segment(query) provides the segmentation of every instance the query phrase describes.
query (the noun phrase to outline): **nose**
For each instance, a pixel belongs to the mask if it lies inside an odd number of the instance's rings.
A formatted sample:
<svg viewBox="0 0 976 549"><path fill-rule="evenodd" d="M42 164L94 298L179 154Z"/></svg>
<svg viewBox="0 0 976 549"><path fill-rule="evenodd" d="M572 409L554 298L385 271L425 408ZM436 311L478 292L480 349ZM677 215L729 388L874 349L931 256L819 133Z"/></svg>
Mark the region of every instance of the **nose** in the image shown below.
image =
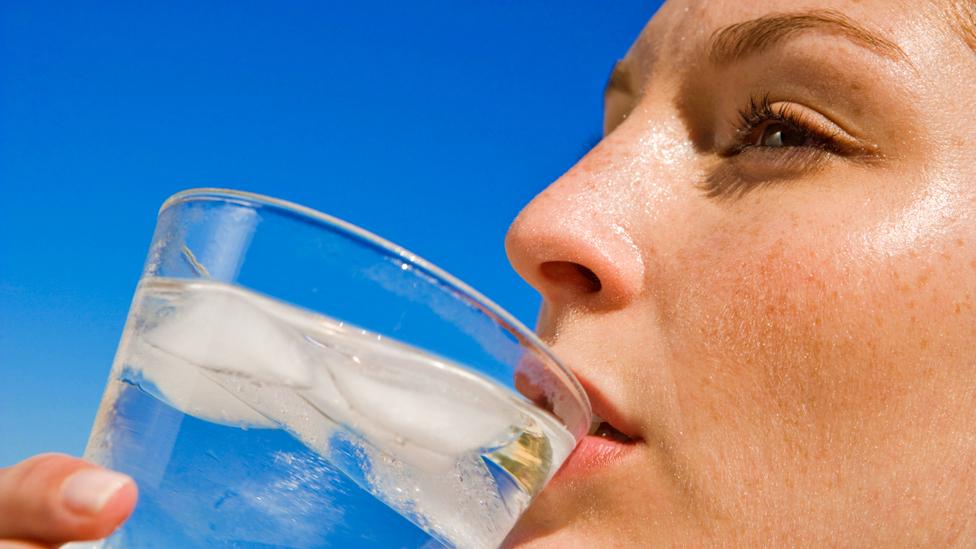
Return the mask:
<svg viewBox="0 0 976 549"><path fill-rule="evenodd" d="M599 147L527 205L510 227L506 240L506 250L510 261L517 272L542 295L546 305L551 308L569 305L583 306L589 309L612 309L624 307L641 292L644 279L644 262L640 249L628 229L626 205L617 197L602 191L599 182L601 170L591 170L587 166L605 164Z"/></svg>

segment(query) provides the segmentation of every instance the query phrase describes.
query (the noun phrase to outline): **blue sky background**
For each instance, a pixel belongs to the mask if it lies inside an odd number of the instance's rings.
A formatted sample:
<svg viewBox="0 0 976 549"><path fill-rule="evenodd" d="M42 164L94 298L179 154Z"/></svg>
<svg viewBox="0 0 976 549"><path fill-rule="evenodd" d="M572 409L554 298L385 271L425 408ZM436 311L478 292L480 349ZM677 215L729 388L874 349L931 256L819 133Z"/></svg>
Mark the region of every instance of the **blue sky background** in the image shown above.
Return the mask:
<svg viewBox="0 0 976 549"><path fill-rule="evenodd" d="M356 223L408 248L468 282L532 326L539 297L509 268L502 245L505 229L521 207L584 154L600 135L603 84L612 66L656 9L659 2L630 0L415 2L43 2L0 1L0 467L42 451L82 452L150 240L158 206L173 192L190 187L223 185L295 201Z"/></svg>

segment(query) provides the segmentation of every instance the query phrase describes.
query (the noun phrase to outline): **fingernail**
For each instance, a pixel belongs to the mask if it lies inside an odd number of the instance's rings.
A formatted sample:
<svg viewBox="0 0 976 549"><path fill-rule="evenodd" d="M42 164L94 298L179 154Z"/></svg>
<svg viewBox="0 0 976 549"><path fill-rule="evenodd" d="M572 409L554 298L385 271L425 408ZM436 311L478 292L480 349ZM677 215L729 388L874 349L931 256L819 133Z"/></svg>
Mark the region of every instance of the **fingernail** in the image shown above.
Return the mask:
<svg viewBox="0 0 976 549"><path fill-rule="evenodd" d="M65 479L61 488L61 497L64 504L73 511L84 514L97 514L111 498L115 494L126 484L131 481L130 477L119 473L99 469L87 468L74 473Z"/></svg>

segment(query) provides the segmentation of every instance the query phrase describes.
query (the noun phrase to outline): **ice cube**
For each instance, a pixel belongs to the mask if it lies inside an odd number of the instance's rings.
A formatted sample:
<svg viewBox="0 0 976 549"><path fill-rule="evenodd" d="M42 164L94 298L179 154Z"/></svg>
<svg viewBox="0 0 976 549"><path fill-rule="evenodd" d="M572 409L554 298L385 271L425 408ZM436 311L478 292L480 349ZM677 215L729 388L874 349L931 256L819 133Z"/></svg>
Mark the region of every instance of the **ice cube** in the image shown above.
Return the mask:
<svg viewBox="0 0 976 549"><path fill-rule="evenodd" d="M239 375L256 382L304 388L310 387L312 378L311 370L314 366L311 358L305 350L307 345L298 331L269 313L258 300L249 299L233 288L227 287L221 291L200 292L180 304L156 325L141 336L145 342L196 366L218 372Z"/></svg>
<svg viewBox="0 0 976 549"><path fill-rule="evenodd" d="M445 453L456 454L490 445L499 435L503 436L519 416L506 395L500 393L493 384L467 372L462 367L407 350L398 345L388 344L384 346L375 345L363 352L364 367L354 376L344 372L335 376L340 389L355 408L374 411L371 418L408 438L429 447L442 448Z"/></svg>
<svg viewBox="0 0 976 549"><path fill-rule="evenodd" d="M159 396L181 411L201 419L222 424L246 427L273 427L274 422L244 402L238 397L207 376L204 371L192 364L151 345L136 340L130 350L128 367L134 368L160 392Z"/></svg>
<svg viewBox="0 0 976 549"><path fill-rule="evenodd" d="M231 286L197 282L192 289L169 300L145 299L143 317L152 320L139 328L130 356L131 366L141 370L171 404L187 413L206 420L239 426L271 427L289 415L292 423L301 424L302 408L290 414L277 403L273 413L261 401L249 402L241 399L240 388L245 385L263 385L269 387L310 387L312 382L312 359L305 351L307 344L298 331L267 309L275 304L256 299Z"/></svg>

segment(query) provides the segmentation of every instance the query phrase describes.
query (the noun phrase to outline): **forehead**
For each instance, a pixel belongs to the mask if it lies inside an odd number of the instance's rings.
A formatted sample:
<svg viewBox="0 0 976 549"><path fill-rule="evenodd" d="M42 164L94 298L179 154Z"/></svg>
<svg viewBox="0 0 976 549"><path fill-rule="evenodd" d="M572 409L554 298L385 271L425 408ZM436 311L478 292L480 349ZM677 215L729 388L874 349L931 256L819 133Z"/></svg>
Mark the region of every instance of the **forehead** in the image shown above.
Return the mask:
<svg viewBox="0 0 976 549"><path fill-rule="evenodd" d="M643 30L624 58L631 71L647 73L651 67L664 63L687 64L696 55L700 55L712 36L721 29L730 25L776 14L813 10L830 10L843 15L897 44L911 43L911 36L932 17L918 17L934 11L932 2L906 2L898 0L827 0L811 2L798 2L787 0L718 1L714 0L668 0Z"/></svg>

